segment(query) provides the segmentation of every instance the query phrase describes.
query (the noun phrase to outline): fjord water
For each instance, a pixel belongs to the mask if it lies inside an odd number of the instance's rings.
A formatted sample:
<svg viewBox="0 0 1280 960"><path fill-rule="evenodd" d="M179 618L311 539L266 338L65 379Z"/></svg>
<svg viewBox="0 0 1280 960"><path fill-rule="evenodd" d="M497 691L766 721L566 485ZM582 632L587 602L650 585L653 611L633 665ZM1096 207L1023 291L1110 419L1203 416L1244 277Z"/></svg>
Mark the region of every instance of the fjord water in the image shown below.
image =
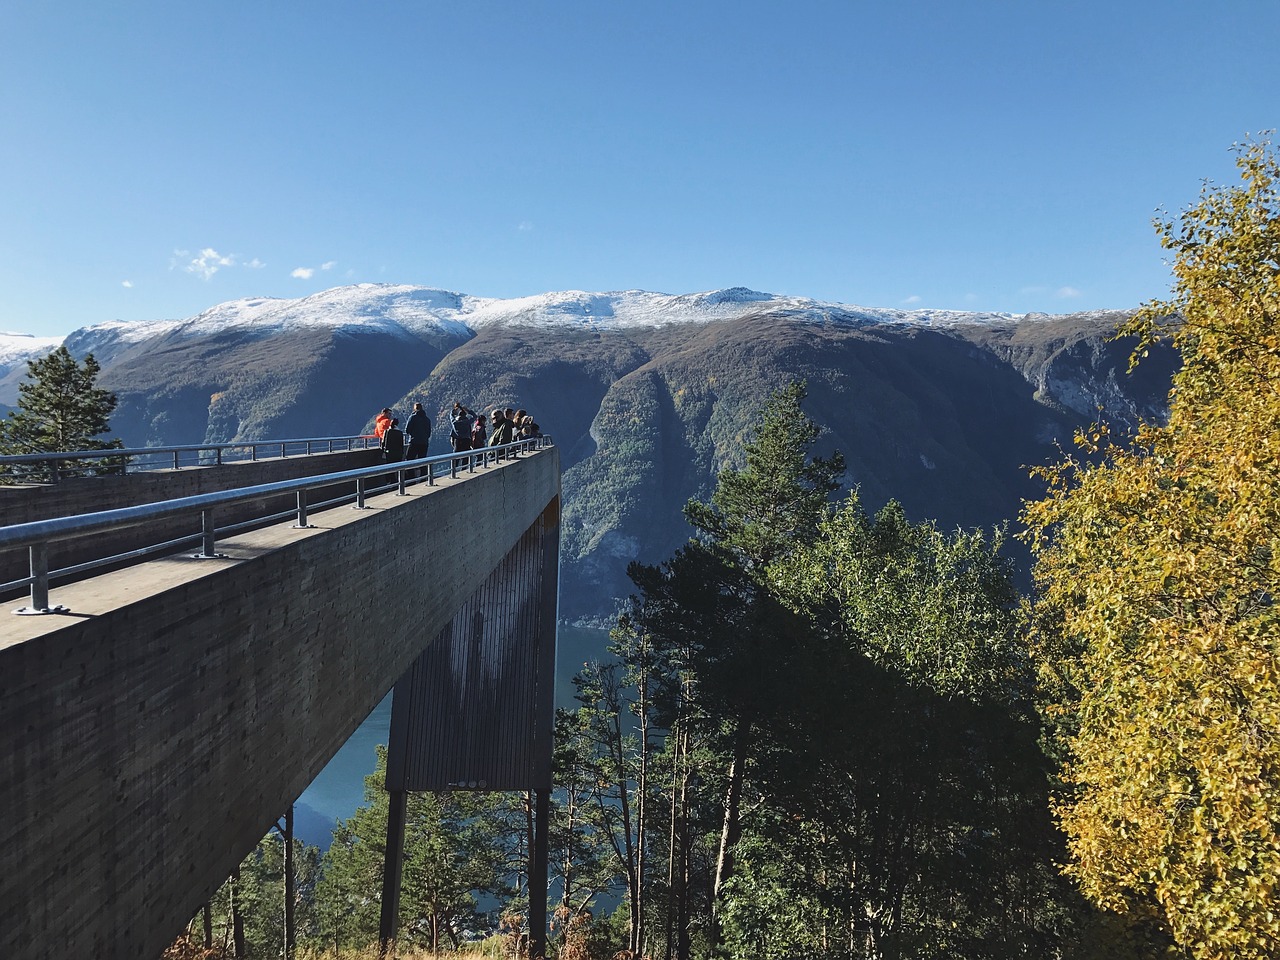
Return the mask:
<svg viewBox="0 0 1280 960"><path fill-rule="evenodd" d="M351 817L364 801L365 778L372 773L376 765L376 747L387 744L391 712L392 694L388 693L363 722L295 803L295 834L306 843L327 850L332 838L332 830L337 820ZM587 661L605 658L608 634L606 630L560 625L557 634L556 707L574 706L572 679Z"/></svg>

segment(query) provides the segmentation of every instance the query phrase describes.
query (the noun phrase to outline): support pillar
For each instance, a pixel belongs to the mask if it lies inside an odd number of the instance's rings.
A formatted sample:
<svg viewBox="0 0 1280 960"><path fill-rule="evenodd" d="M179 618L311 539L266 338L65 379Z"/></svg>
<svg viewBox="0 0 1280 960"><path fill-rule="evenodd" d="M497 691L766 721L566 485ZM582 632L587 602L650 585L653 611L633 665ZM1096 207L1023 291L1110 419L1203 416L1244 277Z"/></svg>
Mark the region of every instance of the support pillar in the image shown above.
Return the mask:
<svg viewBox="0 0 1280 960"><path fill-rule="evenodd" d="M380 922L380 955L385 956L395 937L398 926L398 914L403 864L403 852L407 805L407 792L403 790L388 790L389 807Z"/></svg>
<svg viewBox="0 0 1280 960"><path fill-rule="evenodd" d="M529 941L530 957L536 960L546 957L547 941L548 863L548 839L550 790L536 787L533 791L534 799L534 837L529 868Z"/></svg>

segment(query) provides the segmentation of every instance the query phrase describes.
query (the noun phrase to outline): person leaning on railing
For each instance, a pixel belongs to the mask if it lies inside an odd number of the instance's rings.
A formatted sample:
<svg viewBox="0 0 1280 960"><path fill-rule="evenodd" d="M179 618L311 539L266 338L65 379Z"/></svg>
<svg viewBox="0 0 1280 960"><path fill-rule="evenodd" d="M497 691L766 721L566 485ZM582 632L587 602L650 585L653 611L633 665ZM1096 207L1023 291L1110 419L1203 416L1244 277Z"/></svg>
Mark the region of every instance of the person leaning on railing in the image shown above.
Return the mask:
<svg viewBox="0 0 1280 960"><path fill-rule="evenodd" d="M501 408L494 408L491 417L491 431L489 439L489 446L499 446L513 442L514 425L511 420L507 418L506 412Z"/></svg>

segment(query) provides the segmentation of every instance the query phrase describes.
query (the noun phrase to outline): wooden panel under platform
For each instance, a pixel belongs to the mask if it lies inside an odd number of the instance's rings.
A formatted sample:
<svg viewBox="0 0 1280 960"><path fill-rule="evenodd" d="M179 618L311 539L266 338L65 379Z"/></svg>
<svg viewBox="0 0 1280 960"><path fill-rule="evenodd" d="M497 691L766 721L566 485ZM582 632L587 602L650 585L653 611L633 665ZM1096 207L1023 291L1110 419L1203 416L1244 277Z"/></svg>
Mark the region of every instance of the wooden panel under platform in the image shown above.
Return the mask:
<svg viewBox="0 0 1280 960"><path fill-rule="evenodd" d="M441 791L453 789L522 790L550 788L554 690L556 603L558 580L559 502L558 497L429 645L394 689L386 785L389 791Z"/></svg>

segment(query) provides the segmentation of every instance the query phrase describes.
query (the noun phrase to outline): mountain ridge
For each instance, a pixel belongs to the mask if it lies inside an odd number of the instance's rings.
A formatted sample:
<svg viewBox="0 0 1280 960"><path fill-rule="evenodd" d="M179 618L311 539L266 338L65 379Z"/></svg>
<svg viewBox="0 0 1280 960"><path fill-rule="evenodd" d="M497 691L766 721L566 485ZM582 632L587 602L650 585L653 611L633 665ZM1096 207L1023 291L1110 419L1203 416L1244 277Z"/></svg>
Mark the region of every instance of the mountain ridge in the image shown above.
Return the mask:
<svg viewBox="0 0 1280 960"><path fill-rule="evenodd" d="M606 619L630 587L624 572L629 561L658 562L691 536L680 509L688 499L708 497L719 469L740 463L742 445L769 392L796 378L808 382L807 414L824 428L818 452L840 449L847 459L847 480L871 510L896 498L913 519L933 518L944 526L993 526L1016 518L1022 500L1039 494L1027 468L1056 459L1074 431L1101 417L1123 430L1162 416L1176 358L1160 347L1132 374L1127 373L1130 345L1109 338L1127 311L1021 315L863 308L736 288L675 296L639 291L598 294L572 291L506 300L475 298L433 288L388 284L336 288L292 301L249 299L214 306L191 319L83 327L63 340L77 357L92 351L102 365L100 383L120 398L112 428L130 446L360 433L384 405L406 415L411 403L422 402L437 424L430 452L447 451L448 411L456 399L477 411L500 405L529 409L562 449L562 613L568 619ZM13 402L24 364L0 378L0 403Z"/></svg>

